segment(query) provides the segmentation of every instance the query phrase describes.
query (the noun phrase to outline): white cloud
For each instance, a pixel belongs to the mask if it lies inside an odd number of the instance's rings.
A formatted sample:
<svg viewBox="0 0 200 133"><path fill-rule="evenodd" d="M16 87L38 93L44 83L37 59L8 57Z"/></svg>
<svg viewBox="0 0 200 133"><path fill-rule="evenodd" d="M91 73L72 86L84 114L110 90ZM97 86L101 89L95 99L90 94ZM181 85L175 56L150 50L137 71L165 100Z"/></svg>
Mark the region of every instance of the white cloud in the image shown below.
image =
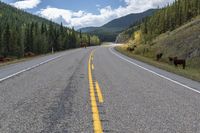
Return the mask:
<svg viewBox="0 0 200 133"><path fill-rule="evenodd" d="M162 7L174 1L175 0L122 0L124 1L126 6L119 6L118 8L114 9L111 8L111 6L109 6L99 9L99 14L94 14L83 11L79 11L75 12L70 10L54 8L49 6L47 8L43 9L36 13L39 14L41 16L59 23L62 21L66 26L78 28L90 26L100 26L108 22L113 19L132 13L137 13L142 12L149 9L153 8Z"/></svg>
<svg viewBox="0 0 200 133"><path fill-rule="evenodd" d="M14 3L12 3L10 4L17 8L22 9L31 9L37 7L37 5L41 3L41 0L25 0L21 1L18 1Z"/></svg>

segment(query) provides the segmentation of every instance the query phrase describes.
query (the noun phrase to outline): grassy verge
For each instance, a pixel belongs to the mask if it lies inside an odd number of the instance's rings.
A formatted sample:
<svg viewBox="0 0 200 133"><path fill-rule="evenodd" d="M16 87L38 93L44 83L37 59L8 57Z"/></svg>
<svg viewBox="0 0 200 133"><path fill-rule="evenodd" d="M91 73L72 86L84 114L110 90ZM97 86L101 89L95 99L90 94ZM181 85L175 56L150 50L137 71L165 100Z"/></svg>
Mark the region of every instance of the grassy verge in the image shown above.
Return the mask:
<svg viewBox="0 0 200 133"><path fill-rule="evenodd" d="M44 54L36 55L32 57L25 57L18 59L14 59L11 61L0 63L0 67L8 65L17 63L26 61L31 60L35 58L41 57L45 56L52 55L52 53L48 53ZM62 52L67 51L74 50L76 49L67 49L67 50L55 52L53 54L61 53ZM77 49L79 49L78 47Z"/></svg>
<svg viewBox="0 0 200 133"><path fill-rule="evenodd" d="M24 61L28 60L28 58L24 58L20 59L15 59L11 61L0 63L0 67L8 65L13 64Z"/></svg>
<svg viewBox="0 0 200 133"><path fill-rule="evenodd" d="M50 55L53 53L48 53L46 54L36 55L32 57L25 57L17 59L14 59L10 61L6 62L0 63L0 67L8 65L17 63L26 61L31 60L35 58L46 56ZM59 52L56 52L53 54L57 53ZM64 51L59 51L62 52Z"/></svg>
<svg viewBox="0 0 200 133"><path fill-rule="evenodd" d="M200 82L200 69L190 68L182 69L182 67L178 67L177 69L174 65L171 65L167 63L155 61L154 59L145 57L140 55L137 55L131 52L129 52L125 49L127 48L123 46L118 46L114 48L116 49L116 50L121 53L129 57L134 58L141 61L146 63L157 67L161 69L163 69L170 72L177 74L181 76L183 76L190 79L195 80Z"/></svg>
<svg viewBox="0 0 200 133"><path fill-rule="evenodd" d="M26 61L36 58L48 55L50 54L45 54L43 55L39 55L31 57L26 57L18 59L13 59L13 60L1 63L0 62L0 67L8 65L17 63Z"/></svg>
<svg viewBox="0 0 200 133"><path fill-rule="evenodd" d="M50 54L42 54L44 55L39 55L31 57L25 57L18 59L13 59L13 60L1 63L0 62L0 67L8 65L17 63L26 61L31 60L35 58L36 58L40 57L45 56Z"/></svg>

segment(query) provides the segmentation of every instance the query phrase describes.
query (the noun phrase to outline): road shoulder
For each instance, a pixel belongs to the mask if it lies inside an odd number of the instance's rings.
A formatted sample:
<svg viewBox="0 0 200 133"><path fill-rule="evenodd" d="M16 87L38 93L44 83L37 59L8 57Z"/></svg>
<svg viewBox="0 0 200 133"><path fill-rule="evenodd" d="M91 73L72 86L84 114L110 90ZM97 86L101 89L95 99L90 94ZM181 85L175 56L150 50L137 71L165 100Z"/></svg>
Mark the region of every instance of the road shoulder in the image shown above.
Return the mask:
<svg viewBox="0 0 200 133"><path fill-rule="evenodd" d="M156 61L143 56L137 55L133 53L126 51L127 50L122 47L122 46L118 46L114 48L116 51L120 53L133 59L135 59L143 62L158 68L175 74L182 76L186 78L188 78L195 81L200 82L200 70L187 68L184 70L180 67L181 68L176 68L172 65L166 64L168 63L158 62Z"/></svg>
<svg viewBox="0 0 200 133"><path fill-rule="evenodd" d="M198 82L184 77L170 72L157 67L148 63L142 61L138 59L136 59L132 57L132 58L128 56L123 54L120 52L116 50L113 50L116 48L110 48L110 52L114 53L120 56L128 61L129 63L132 62L138 66L139 66L138 69L141 65L142 69L143 69L148 71L160 77L175 83L176 84L178 84L188 89L195 91L199 93L200 91L200 83Z"/></svg>

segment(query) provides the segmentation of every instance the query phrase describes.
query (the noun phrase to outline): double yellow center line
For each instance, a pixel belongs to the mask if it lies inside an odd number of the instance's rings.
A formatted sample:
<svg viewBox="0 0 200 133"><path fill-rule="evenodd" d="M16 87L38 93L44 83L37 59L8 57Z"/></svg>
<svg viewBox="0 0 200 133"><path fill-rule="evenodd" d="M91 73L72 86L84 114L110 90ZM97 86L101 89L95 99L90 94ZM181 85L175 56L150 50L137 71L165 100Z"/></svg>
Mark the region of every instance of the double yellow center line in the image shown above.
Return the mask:
<svg viewBox="0 0 200 133"><path fill-rule="evenodd" d="M88 75L89 83L90 93L91 107L92 113L93 123L94 133L103 133L103 131L101 122L98 108L96 99L94 86L93 82L92 71L94 69L94 65L92 64L91 64L93 59L93 55L94 51L92 51L89 58L88 65ZM101 103L103 103L103 97L101 91L101 90L97 81L95 83L97 95L98 97L98 101Z"/></svg>

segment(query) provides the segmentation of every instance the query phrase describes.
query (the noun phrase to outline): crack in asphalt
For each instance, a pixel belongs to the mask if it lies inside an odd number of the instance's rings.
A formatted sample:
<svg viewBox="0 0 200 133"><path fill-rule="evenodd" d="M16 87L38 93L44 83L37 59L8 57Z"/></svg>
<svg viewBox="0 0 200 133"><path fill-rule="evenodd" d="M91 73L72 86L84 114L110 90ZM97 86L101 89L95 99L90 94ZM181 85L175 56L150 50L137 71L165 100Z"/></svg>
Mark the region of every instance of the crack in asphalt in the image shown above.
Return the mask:
<svg viewBox="0 0 200 133"><path fill-rule="evenodd" d="M73 97L74 99L75 94L78 90L77 91L79 84L78 80L82 80L80 78L78 79L79 74L80 72L81 64L83 64L84 57L85 59L87 55L86 53L81 59L77 65L77 66L68 81L68 85L66 87L57 97L58 99L56 103L51 105L48 109L50 113L49 113L43 118L44 120L44 124L45 122L47 126L48 125L42 132L42 133L46 132L45 133L53 132L58 124L60 124L61 121L66 118L70 120L71 116L71 114L73 111L72 107L74 103ZM67 122L62 128L62 132L68 133L69 132L68 129L69 124Z"/></svg>

